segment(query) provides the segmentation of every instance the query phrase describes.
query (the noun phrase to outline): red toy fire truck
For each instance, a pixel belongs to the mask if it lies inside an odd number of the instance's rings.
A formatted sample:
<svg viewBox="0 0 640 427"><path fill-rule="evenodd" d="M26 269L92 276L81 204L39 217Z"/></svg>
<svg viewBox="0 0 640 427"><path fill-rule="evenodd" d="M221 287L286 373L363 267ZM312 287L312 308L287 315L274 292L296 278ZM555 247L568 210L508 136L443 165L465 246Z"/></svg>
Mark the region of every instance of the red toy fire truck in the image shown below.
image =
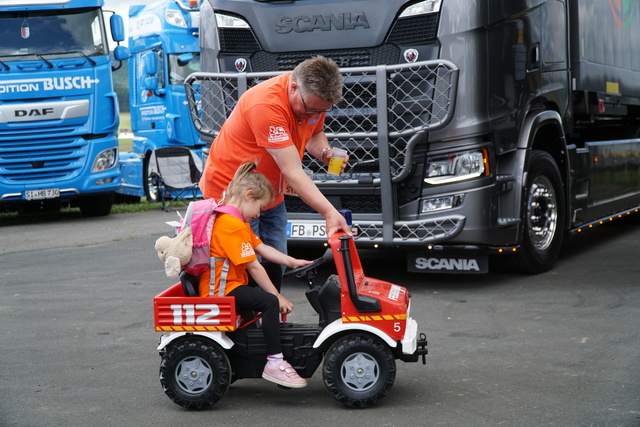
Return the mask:
<svg viewBox="0 0 640 427"><path fill-rule="evenodd" d="M396 359L406 362L426 361L427 343L425 334L418 334L417 322L410 317L410 296L406 288L388 282L366 277L352 238L341 231L330 237L329 241L337 273L330 275L322 286L314 286L314 277L325 258L319 258L307 266L286 272L284 276L296 276L305 280L310 288L306 293L309 303L319 315L318 324L303 324L281 323L281 338L284 357L303 378L310 378L324 359L322 371L325 386L333 397L347 406L357 408L371 406L386 395L396 379ZM246 322L236 311L233 297L198 297L193 284L183 275L181 281L154 298L155 331L163 332L158 349L161 355L160 380L166 394L177 404L188 409L203 409L213 405L222 398L233 381L244 378L260 378L266 361L264 336L257 322Z"/></svg>

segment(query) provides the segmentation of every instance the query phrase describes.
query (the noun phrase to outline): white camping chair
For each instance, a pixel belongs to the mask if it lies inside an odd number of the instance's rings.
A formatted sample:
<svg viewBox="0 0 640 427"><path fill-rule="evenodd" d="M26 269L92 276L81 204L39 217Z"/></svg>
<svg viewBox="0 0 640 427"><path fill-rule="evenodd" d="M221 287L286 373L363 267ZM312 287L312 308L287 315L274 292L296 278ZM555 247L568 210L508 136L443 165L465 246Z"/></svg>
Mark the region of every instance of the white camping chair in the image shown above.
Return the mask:
<svg viewBox="0 0 640 427"><path fill-rule="evenodd" d="M198 183L202 173L202 162L195 152L187 147L177 146L172 146L155 149L152 153L149 160L149 177L155 180L160 198L162 203L162 209L166 211L180 203L188 204L188 199L193 200L197 198L199 189Z"/></svg>

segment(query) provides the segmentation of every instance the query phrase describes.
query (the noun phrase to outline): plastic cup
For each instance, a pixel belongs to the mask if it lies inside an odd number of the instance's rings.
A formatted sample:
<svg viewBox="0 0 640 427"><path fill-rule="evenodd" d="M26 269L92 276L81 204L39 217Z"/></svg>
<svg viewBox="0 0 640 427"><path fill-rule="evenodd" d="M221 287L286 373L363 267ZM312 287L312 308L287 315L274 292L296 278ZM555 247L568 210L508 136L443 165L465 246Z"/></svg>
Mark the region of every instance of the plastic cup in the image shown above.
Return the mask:
<svg viewBox="0 0 640 427"><path fill-rule="evenodd" d="M336 175L341 175L343 165L347 156L347 152L339 148L333 148L332 153L327 170L328 173Z"/></svg>

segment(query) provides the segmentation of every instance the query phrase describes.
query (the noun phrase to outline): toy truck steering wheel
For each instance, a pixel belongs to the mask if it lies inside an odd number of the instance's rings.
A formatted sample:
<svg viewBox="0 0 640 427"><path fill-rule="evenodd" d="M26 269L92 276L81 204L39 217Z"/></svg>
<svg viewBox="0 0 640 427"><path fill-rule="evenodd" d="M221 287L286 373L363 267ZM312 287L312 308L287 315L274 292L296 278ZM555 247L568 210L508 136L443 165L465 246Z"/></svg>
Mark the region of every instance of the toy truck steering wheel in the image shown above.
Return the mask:
<svg viewBox="0 0 640 427"><path fill-rule="evenodd" d="M326 262L326 259L323 257L321 257L316 259L311 263L307 265L295 269L291 269L285 272L282 276L285 278L293 276L300 278L304 277L305 273L318 267Z"/></svg>

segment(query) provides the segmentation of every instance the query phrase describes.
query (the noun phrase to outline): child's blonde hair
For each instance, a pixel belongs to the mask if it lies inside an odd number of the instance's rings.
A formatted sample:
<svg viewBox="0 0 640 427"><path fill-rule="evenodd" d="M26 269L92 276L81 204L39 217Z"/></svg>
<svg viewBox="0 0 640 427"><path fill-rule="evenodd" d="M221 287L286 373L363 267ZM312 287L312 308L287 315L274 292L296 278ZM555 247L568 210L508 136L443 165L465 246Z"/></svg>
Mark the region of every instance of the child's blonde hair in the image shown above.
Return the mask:
<svg viewBox="0 0 640 427"><path fill-rule="evenodd" d="M255 171L258 165L258 161L248 161L240 165L227 188L225 197L227 201L234 199L243 197L248 190L252 190L253 194L253 199L262 200L268 200L269 205L274 200L275 195L271 184L264 174Z"/></svg>

